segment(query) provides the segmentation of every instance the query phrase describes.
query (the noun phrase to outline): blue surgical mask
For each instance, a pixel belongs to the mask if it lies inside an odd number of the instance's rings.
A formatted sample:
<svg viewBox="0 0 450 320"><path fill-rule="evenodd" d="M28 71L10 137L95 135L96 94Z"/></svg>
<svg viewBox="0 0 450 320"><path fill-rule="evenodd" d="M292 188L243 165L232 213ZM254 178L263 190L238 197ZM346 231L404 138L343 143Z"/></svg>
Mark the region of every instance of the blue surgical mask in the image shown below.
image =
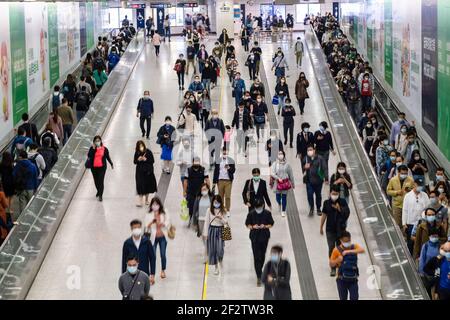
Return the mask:
<svg viewBox="0 0 450 320"><path fill-rule="evenodd" d="M430 204L432 205L436 205L437 203L437 199L435 198L430 198Z"/></svg>
<svg viewBox="0 0 450 320"><path fill-rule="evenodd" d="M443 180L443 176L441 175L436 175L436 181L438 181L438 182Z"/></svg>
<svg viewBox="0 0 450 320"><path fill-rule="evenodd" d="M343 247L345 248L349 248L351 246L351 242L342 242Z"/></svg>
<svg viewBox="0 0 450 320"><path fill-rule="evenodd" d="M136 266L127 266L127 271L131 274L133 275L136 274L136 273L138 269L138 267Z"/></svg>
<svg viewBox="0 0 450 320"><path fill-rule="evenodd" d="M276 263L280 262L279 261L279 255L277 254L272 254L271 257L271 262Z"/></svg>
<svg viewBox="0 0 450 320"><path fill-rule="evenodd" d="M390 160L393 162L395 162L396 158L397 157L393 156L389 158L391 159Z"/></svg>
<svg viewBox="0 0 450 320"><path fill-rule="evenodd" d="M325 131L325 128L323 126L319 126L319 130L323 132Z"/></svg>
<svg viewBox="0 0 450 320"><path fill-rule="evenodd" d="M437 237L430 237L429 240L431 243L438 243L439 242L439 238Z"/></svg>
<svg viewBox="0 0 450 320"><path fill-rule="evenodd" d="M213 204L214 208L219 209L221 206L222 205L218 202L214 202Z"/></svg>
<svg viewBox="0 0 450 320"><path fill-rule="evenodd" d="M416 190L418 191L416 192L422 192L424 188L422 187L424 186L417 186Z"/></svg>
<svg viewBox="0 0 450 320"><path fill-rule="evenodd" d="M450 260L450 252L445 252L445 256L447 260Z"/></svg>
<svg viewBox="0 0 450 320"><path fill-rule="evenodd" d="M427 222L432 223L436 221L436 216L434 215L430 216L426 216L426 218Z"/></svg>

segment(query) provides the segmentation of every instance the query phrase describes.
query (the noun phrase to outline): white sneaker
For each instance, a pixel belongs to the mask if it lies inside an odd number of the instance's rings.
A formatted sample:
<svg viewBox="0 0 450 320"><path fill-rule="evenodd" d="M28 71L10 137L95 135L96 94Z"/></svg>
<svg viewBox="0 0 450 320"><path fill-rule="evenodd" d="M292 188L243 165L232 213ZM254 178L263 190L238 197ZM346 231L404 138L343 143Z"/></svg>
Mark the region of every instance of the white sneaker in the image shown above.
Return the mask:
<svg viewBox="0 0 450 320"><path fill-rule="evenodd" d="M281 212L281 217L285 217L286 216L286 212L284 211Z"/></svg>
<svg viewBox="0 0 450 320"><path fill-rule="evenodd" d="M220 271L219 273L219 269L217 265L216 266L214 271L214 275L219 275Z"/></svg>
<svg viewBox="0 0 450 320"><path fill-rule="evenodd" d="M231 216L230 212L227 212L227 216L226 214L227 218L228 218L232 217Z"/></svg>

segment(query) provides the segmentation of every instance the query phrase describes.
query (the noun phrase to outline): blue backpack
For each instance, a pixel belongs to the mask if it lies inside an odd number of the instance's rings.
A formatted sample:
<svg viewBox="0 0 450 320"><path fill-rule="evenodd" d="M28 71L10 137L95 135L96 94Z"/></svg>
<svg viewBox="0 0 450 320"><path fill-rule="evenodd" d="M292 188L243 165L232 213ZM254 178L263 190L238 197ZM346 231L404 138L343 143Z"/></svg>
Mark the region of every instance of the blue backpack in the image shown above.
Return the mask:
<svg viewBox="0 0 450 320"><path fill-rule="evenodd" d="M359 272L357 264L357 254L348 254L344 256L343 255L343 260L341 265L338 270L338 277L343 280L350 281L358 280L357 279L359 275ZM339 246L337 248L341 254L342 254L344 250ZM351 245L350 250L354 250L354 245Z"/></svg>
<svg viewBox="0 0 450 320"><path fill-rule="evenodd" d="M52 105L53 109L55 109L59 107L60 105L60 94L56 95L54 94L52 98Z"/></svg>

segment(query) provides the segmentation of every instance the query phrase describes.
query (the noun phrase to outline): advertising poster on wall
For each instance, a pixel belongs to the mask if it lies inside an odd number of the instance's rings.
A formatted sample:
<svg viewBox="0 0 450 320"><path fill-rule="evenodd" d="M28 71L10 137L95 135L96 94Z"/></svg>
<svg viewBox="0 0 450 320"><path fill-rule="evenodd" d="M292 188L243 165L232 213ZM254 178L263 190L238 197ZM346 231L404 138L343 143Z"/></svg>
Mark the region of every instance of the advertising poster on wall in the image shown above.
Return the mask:
<svg viewBox="0 0 450 320"><path fill-rule="evenodd" d="M79 6L79 14L80 20L79 18L80 32L80 56L83 56L87 51L87 38L86 21L87 17L86 16L86 3L80 1Z"/></svg>
<svg viewBox="0 0 450 320"><path fill-rule="evenodd" d="M437 34L437 0L427 0L422 2L422 61L422 113L423 115L421 123L423 127L434 141L437 142L437 115L438 111L437 92L437 53L438 55L437 48L438 43Z"/></svg>
<svg viewBox="0 0 450 320"><path fill-rule="evenodd" d="M11 94L12 90L11 71L11 57L9 31L9 8L7 3L0 3L0 30L3 30L0 34L0 74L1 78L0 85L0 99L1 103L0 126L0 137L4 136L11 131L13 127L12 114L12 103Z"/></svg>
<svg viewBox="0 0 450 320"><path fill-rule="evenodd" d="M393 2L393 86L394 90L418 121L422 118L422 108L421 103L422 99L421 92L422 88L421 61L422 51L421 42L421 0L401 0Z"/></svg>
<svg viewBox="0 0 450 320"><path fill-rule="evenodd" d="M375 68L380 71L383 77L384 75L384 15L384 7L382 3L376 3L376 5L372 6L373 10L373 25L372 30L373 34L372 38L373 42L372 47L373 48L372 55L372 63Z"/></svg>
<svg viewBox="0 0 450 320"><path fill-rule="evenodd" d="M57 8L55 3L47 3L48 27L48 48L49 70L49 84L51 89L60 77L59 68L59 59L58 36L58 27L57 12Z"/></svg>
<svg viewBox="0 0 450 320"><path fill-rule="evenodd" d="M384 3L384 31L385 29L384 36L385 58L384 60L385 66L384 70L386 82L393 87L393 32L392 9L392 0L386 0Z"/></svg>
<svg viewBox="0 0 450 320"><path fill-rule="evenodd" d="M12 111L13 125L15 125L21 120L21 116L23 113L28 111L27 86L27 74L26 53L25 30L25 24L24 7L23 3L10 3L9 6L10 37L11 53L11 74L12 96Z"/></svg>
<svg viewBox="0 0 450 320"><path fill-rule="evenodd" d="M95 42L94 41L94 7L92 2L87 2L86 5L86 28L87 48L89 49L93 47L94 47Z"/></svg>
<svg viewBox="0 0 450 320"><path fill-rule="evenodd" d="M48 20L47 11L47 5L44 3L30 3L25 6L25 29L26 41L27 63L28 105L28 110L31 111L38 101L41 100L50 88L49 73L48 40L47 29Z"/></svg>
<svg viewBox="0 0 450 320"><path fill-rule="evenodd" d="M450 144L449 140L450 134L450 92L449 88L450 78L450 3L447 1L437 1L438 3L438 54L438 120L438 146L447 158L450 159Z"/></svg>
<svg viewBox="0 0 450 320"><path fill-rule="evenodd" d="M78 3L67 3L57 2L58 16L59 57L60 65L60 73L61 75L69 71L80 59L80 43L79 20L79 8Z"/></svg>

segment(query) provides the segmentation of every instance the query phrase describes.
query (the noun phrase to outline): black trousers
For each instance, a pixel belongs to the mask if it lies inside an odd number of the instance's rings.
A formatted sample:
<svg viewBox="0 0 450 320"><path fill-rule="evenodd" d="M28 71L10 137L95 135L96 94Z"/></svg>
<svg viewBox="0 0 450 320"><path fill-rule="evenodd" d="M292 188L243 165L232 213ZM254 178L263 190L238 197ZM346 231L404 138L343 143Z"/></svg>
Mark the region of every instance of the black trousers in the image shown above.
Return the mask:
<svg viewBox="0 0 450 320"><path fill-rule="evenodd" d="M248 68L249 70L249 74L250 80L254 80L256 77L256 64L249 64Z"/></svg>
<svg viewBox="0 0 450 320"><path fill-rule="evenodd" d="M293 143L293 136L294 124L293 122L291 123L283 123L284 139L285 143L287 142L288 138L288 131L290 136L290 137L289 141L291 146Z"/></svg>
<svg viewBox="0 0 450 320"><path fill-rule="evenodd" d="M207 123L210 112L208 110L204 109L202 109L202 115L201 113L202 117L201 116L202 120L202 128L206 127L206 123Z"/></svg>
<svg viewBox="0 0 450 320"><path fill-rule="evenodd" d="M184 72L177 72L178 80L179 87L184 87Z"/></svg>
<svg viewBox="0 0 450 320"><path fill-rule="evenodd" d="M332 252L336 246L339 246L339 239L337 233L326 232L327 241L329 250L328 252L328 256L331 257Z"/></svg>
<svg viewBox="0 0 450 320"><path fill-rule="evenodd" d="M305 99L298 99L298 102L301 115L302 114L304 113L305 101Z"/></svg>
<svg viewBox="0 0 450 320"><path fill-rule="evenodd" d="M156 56L159 56L160 49L160 45L155 45L155 50Z"/></svg>
<svg viewBox="0 0 450 320"><path fill-rule="evenodd" d="M98 168L94 168L94 166L91 170L93 177L96 189L97 189L97 195L95 196L103 196L104 188L104 181L106 170L106 166Z"/></svg>
<svg viewBox="0 0 450 320"><path fill-rule="evenodd" d="M254 260L254 266L256 274L258 279L261 279L263 266L264 266L265 257L269 239L265 239L267 240L262 240L256 241L252 240L252 248Z"/></svg>
<svg viewBox="0 0 450 320"><path fill-rule="evenodd" d="M145 134L148 139L150 135L151 125L151 117L142 117L141 115L140 120L140 126L142 133L143 137ZM145 121L146 123L146 129L145 126Z"/></svg>

